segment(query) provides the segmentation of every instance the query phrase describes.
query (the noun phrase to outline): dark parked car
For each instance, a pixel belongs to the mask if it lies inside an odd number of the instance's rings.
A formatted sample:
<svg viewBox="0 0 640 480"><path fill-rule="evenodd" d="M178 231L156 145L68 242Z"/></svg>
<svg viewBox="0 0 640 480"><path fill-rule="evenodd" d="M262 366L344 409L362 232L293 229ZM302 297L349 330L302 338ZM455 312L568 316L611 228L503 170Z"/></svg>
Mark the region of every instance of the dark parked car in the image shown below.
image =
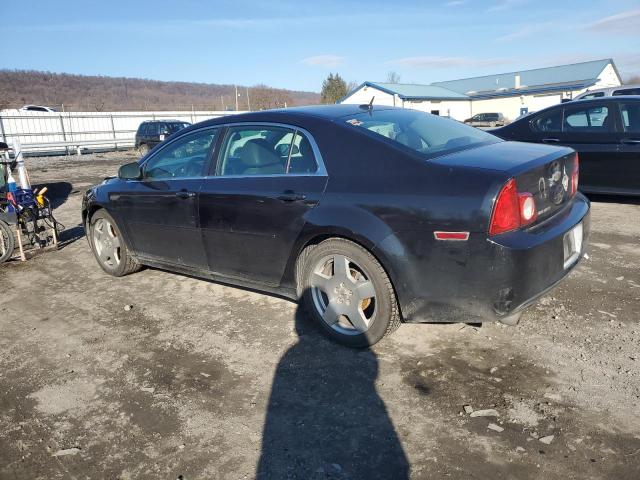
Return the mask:
<svg viewBox="0 0 640 480"><path fill-rule="evenodd" d="M501 113L481 113L475 115L472 117L465 120L464 123L475 127L492 127L503 126L507 123L504 117Z"/></svg>
<svg viewBox="0 0 640 480"><path fill-rule="evenodd" d="M589 202L576 191L578 174L576 153L570 148L509 142L455 121L408 109L346 105L335 105L257 112L206 121L181 131L138 162L121 166L118 178L111 178L85 192L82 213L90 245L101 267L114 277L132 273L144 264L303 299L307 310L330 337L350 346L372 345L403 322L476 322L498 320L514 325L523 309L565 277L581 258L589 228Z"/></svg>
<svg viewBox="0 0 640 480"><path fill-rule="evenodd" d="M143 156L151 149L174 133L192 124L176 120L159 120L155 121L145 121L140 124L135 137L135 147Z"/></svg>
<svg viewBox="0 0 640 480"><path fill-rule="evenodd" d="M640 195L640 96L612 96L596 99L578 100L553 106L518 120L505 127L490 131L504 139L568 146L579 152L580 164L580 188L583 192L634 195Z"/></svg>

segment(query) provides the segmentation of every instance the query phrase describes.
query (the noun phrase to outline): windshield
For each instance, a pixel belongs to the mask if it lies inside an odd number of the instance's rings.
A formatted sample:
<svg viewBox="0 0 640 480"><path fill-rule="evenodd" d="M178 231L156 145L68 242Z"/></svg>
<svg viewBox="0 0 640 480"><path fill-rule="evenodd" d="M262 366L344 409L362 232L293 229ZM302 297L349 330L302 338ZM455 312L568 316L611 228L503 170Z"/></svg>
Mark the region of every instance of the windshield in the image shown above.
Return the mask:
<svg viewBox="0 0 640 480"><path fill-rule="evenodd" d="M472 147L502 141L498 138L483 131L466 125L457 121L413 110L392 109L394 110L376 110L347 117L346 123L356 128L360 128L396 143L398 143L425 155L429 158Z"/></svg>
<svg viewBox="0 0 640 480"><path fill-rule="evenodd" d="M174 133L186 127L189 124L178 122L174 123L171 123L167 124L168 129L169 133Z"/></svg>

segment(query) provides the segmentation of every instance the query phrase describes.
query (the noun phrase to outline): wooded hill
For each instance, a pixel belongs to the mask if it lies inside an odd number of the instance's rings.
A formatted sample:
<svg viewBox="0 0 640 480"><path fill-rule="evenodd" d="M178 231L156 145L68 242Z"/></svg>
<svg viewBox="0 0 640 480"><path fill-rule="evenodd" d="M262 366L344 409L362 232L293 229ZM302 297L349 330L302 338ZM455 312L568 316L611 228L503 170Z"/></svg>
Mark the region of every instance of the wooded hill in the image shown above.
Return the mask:
<svg viewBox="0 0 640 480"><path fill-rule="evenodd" d="M34 71L0 69L0 109L11 108L19 108L26 104L43 105L69 111L192 110L214 110L235 109L235 86L229 85L159 81L144 79L97 76L90 76ZM251 87L238 86L238 110L245 110L249 107L254 110L298 105L315 104L321 102L319 93L271 88L265 85L256 85Z"/></svg>

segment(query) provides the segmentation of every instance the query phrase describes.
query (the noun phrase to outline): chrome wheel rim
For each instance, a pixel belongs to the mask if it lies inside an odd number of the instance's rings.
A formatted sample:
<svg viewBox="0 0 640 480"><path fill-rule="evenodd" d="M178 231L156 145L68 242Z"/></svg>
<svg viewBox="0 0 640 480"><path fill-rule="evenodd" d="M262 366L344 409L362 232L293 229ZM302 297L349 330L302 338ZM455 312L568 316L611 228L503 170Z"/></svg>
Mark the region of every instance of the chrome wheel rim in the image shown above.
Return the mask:
<svg viewBox="0 0 640 480"><path fill-rule="evenodd" d="M9 251L9 245L11 241L9 235L13 233L8 229L0 228L0 258L4 258L8 253L14 253Z"/></svg>
<svg viewBox="0 0 640 480"><path fill-rule="evenodd" d="M8 236L9 232L7 232L4 228L0 228L0 258L4 257L7 254L10 240Z"/></svg>
<svg viewBox="0 0 640 480"><path fill-rule="evenodd" d="M370 275L352 259L343 255L336 254L324 257L316 265L312 272L310 280L311 293L315 309L327 326L339 333L347 335L358 335L368 331L374 321L377 309L376 294Z"/></svg>
<svg viewBox="0 0 640 480"><path fill-rule="evenodd" d="M116 231L111 222L103 218L99 218L95 223L93 229L93 238L96 255L101 263L111 269L117 268L121 262L121 243Z"/></svg>

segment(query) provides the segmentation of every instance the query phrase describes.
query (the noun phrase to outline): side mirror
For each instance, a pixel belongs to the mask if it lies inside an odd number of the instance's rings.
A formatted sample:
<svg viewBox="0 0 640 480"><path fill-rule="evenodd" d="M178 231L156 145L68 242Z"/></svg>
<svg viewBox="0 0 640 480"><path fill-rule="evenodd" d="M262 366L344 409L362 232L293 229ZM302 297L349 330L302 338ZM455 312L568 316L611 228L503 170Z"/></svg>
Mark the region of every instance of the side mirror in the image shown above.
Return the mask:
<svg viewBox="0 0 640 480"><path fill-rule="evenodd" d="M292 145L291 150L291 154L294 155L298 154L300 151L298 146L294 145Z"/></svg>
<svg viewBox="0 0 640 480"><path fill-rule="evenodd" d="M125 180L140 180L142 177L142 171L139 164L136 162L131 162L133 163L126 164L120 167L118 171L118 178Z"/></svg>
<svg viewBox="0 0 640 480"><path fill-rule="evenodd" d="M0 151L7 150L9 149L8 144L4 142L0 142Z"/></svg>

